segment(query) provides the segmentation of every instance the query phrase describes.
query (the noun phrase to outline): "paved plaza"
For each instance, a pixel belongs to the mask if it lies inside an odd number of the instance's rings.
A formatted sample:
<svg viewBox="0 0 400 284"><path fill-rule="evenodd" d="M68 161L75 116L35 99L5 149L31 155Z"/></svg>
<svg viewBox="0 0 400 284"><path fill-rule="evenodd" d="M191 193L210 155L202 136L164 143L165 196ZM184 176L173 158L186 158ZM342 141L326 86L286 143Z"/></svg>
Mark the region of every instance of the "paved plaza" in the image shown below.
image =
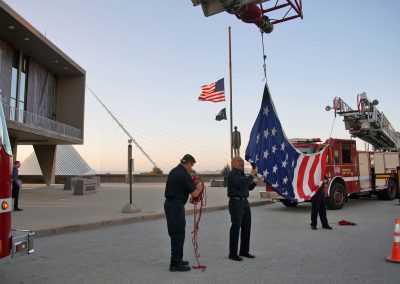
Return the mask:
<svg viewBox="0 0 400 284"><path fill-rule="evenodd" d="M325 230L318 227L317 232L309 229L311 204L306 203L294 208L287 208L278 202L252 207L252 217L251 253L256 255L256 259L246 259L242 262L235 262L228 259L228 235L230 223L228 210L222 209L205 213L201 223L199 241L202 263L208 267L204 272L195 270L183 273L168 271L170 247L165 218L117 226L113 226L40 238L36 240L36 251L33 255L0 261L0 283L198 283L398 283L400 272L400 264L386 262L385 257L391 253L395 217L400 217L400 208L398 201L381 201L374 199L349 200L342 210L328 210L328 218L334 230ZM193 228L192 214L187 219L186 238L184 256L193 265L195 264L191 239L191 232ZM144 211L156 211L159 206L143 203L140 190L136 190L136 200L143 205ZM27 203L25 191L25 209L22 213L29 217L29 213L39 209ZM343 219L354 222L356 226L340 226L336 223ZM161 204L162 198L157 198L157 189L148 189L153 191L153 202ZM97 207L88 200L89 207L96 216ZM64 199L64 206L59 209L65 213L70 206ZM55 204L49 211L53 213L59 204ZM119 205L114 214L119 217ZM223 198L223 189L215 189L220 191ZM118 206L123 200L114 203ZM212 193L209 197L211 205Z"/></svg>
<svg viewBox="0 0 400 284"><path fill-rule="evenodd" d="M20 206L25 210L21 212L13 212L12 220L13 228L34 230L39 237L74 231L135 222L160 218L164 218L163 208L165 183L134 183L133 188L133 202L142 209L140 213L121 213L122 207L129 202L129 185L124 183L103 183L97 193L85 195L73 195L71 191L63 191L63 185L55 185L48 187L41 185L35 185L25 184L21 193ZM226 188L220 187L207 187L207 210L218 210L226 207L228 202L226 195ZM266 200L260 200L258 191L264 188L260 186L250 192L249 200L254 204L265 204ZM189 212L194 208L189 203L186 207Z"/></svg>

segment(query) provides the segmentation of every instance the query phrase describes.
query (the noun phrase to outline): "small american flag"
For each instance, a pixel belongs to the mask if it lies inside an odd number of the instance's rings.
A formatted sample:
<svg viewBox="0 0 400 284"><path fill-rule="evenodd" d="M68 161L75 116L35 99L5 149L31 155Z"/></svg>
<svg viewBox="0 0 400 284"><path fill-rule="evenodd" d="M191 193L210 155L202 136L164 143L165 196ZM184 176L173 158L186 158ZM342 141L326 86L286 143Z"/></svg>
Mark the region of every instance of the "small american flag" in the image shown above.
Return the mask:
<svg viewBox="0 0 400 284"><path fill-rule="evenodd" d="M246 160L257 166L259 172L267 183L271 184L275 191L282 196L292 201L302 202L310 199L321 186L325 170L328 148L326 147L318 153L310 154L304 154L298 151L290 142L287 138L283 130L268 89L267 83L265 86L261 108L251 132L250 139L246 151Z"/></svg>
<svg viewBox="0 0 400 284"><path fill-rule="evenodd" d="M203 101L220 102L225 101L224 88L224 77L216 82L213 83L209 85L205 85L201 87L202 91L202 92L198 99L199 101Z"/></svg>

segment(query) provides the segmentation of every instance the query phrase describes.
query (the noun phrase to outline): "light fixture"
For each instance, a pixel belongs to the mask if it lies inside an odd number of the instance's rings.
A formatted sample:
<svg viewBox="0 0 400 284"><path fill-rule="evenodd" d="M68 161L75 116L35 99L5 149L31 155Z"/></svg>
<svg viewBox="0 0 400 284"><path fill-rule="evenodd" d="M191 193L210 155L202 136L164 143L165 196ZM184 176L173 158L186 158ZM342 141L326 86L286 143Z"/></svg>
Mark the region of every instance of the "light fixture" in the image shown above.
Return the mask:
<svg viewBox="0 0 400 284"><path fill-rule="evenodd" d="M8 28L8 29L10 32L15 30L15 27L13 25L9 25Z"/></svg>
<svg viewBox="0 0 400 284"><path fill-rule="evenodd" d="M1 206L2 210L6 210L10 207L9 206L8 202L4 201L3 201Z"/></svg>
<svg viewBox="0 0 400 284"><path fill-rule="evenodd" d="M65 65L64 70L68 70L68 67L66 66Z"/></svg>
<svg viewBox="0 0 400 284"><path fill-rule="evenodd" d="M24 37L24 39L23 37L24 41L29 41L31 39L28 37Z"/></svg>
<svg viewBox="0 0 400 284"><path fill-rule="evenodd" d="M55 64L58 64L59 62L56 58L54 61Z"/></svg>

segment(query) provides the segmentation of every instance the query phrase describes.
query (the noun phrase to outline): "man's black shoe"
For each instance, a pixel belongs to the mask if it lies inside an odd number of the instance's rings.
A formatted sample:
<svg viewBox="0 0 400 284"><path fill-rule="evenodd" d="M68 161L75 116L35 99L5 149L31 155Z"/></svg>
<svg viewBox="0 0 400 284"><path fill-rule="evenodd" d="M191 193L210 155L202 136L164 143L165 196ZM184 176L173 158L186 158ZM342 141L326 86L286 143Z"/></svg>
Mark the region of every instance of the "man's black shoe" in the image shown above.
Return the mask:
<svg viewBox="0 0 400 284"><path fill-rule="evenodd" d="M330 230L333 228L331 226L327 225L322 227L325 229L329 229Z"/></svg>
<svg viewBox="0 0 400 284"><path fill-rule="evenodd" d="M169 270L172 272L184 272L189 271L192 269L189 266L179 265L174 266L176 265L172 266L171 265Z"/></svg>
<svg viewBox="0 0 400 284"><path fill-rule="evenodd" d="M19 208L14 208L14 211L23 211L23 209Z"/></svg>
<svg viewBox="0 0 400 284"><path fill-rule="evenodd" d="M189 262L184 260L182 260L181 263L181 265L186 266L190 265L189 264Z"/></svg>
<svg viewBox="0 0 400 284"><path fill-rule="evenodd" d="M313 230L317 230L317 227L315 226L311 226L312 231Z"/></svg>
<svg viewBox="0 0 400 284"><path fill-rule="evenodd" d="M229 255L229 259L231 259L235 261L241 261L244 259L242 258L237 255Z"/></svg>
<svg viewBox="0 0 400 284"><path fill-rule="evenodd" d="M247 254L239 254L239 256L249 258L255 258L255 256L249 253L245 253Z"/></svg>

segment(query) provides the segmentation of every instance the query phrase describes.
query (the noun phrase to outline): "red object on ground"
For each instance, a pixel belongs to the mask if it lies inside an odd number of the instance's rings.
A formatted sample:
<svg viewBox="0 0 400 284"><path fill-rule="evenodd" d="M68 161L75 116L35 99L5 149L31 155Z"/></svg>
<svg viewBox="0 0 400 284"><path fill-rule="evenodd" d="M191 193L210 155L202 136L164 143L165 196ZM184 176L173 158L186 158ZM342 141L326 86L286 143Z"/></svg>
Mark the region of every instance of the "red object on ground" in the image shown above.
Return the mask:
<svg viewBox="0 0 400 284"><path fill-rule="evenodd" d="M199 260L200 256L200 254L198 250L198 238L199 226L202 214L202 210L203 208L206 204L206 188L203 183L198 176L193 176L192 178L195 185L201 184L202 190L199 196L197 197L191 197L189 202L193 204L194 206L194 213L193 211L194 219L194 229L192 233L192 243L194 248L194 252L198 266L192 266L194 270L195 269L202 269L203 271L208 267L206 266L201 264ZM199 208L197 207L200 206Z"/></svg>
<svg viewBox="0 0 400 284"><path fill-rule="evenodd" d="M339 221L338 224L342 226L347 226L345 225L350 226L354 226L358 224L349 221L343 220Z"/></svg>

